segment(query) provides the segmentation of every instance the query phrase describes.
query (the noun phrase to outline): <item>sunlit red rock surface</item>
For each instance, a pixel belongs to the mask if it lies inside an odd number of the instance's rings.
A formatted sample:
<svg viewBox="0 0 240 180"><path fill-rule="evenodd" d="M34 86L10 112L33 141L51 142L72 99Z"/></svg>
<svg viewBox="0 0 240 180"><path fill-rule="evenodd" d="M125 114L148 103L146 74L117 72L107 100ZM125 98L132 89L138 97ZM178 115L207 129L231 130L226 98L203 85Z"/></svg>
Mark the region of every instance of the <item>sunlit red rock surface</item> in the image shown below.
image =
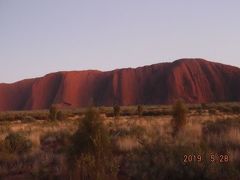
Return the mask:
<svg viewBox="0 0 240 180"><path fill-rule="evenodd" d="M98 105L112 106L114 104L126 105L143 104L164 104L174 102L177 98L181 98L190 103L216 102L221 101L240 101L240 69L236 67L215 63L200 59L182 59L169 63L163 63L140 67L135 69L131 68L121 69L105 72L91 70L85 71L60 72L49 74L44 77L20 81L12 84L0 84L0 110L46 109L52 104L59 104L60 106L79 107L87 106L91 103Z"/></svg>

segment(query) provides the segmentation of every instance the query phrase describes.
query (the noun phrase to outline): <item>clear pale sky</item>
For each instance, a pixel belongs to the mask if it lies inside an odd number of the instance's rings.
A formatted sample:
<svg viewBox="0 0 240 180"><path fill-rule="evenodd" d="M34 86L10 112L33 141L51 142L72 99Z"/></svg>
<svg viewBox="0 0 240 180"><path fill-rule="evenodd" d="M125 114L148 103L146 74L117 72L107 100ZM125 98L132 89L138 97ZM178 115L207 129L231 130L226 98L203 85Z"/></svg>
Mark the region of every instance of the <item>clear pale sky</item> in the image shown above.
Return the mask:
<svg viewBox="0 0 240 180"><path fill-rule="evenodd" d="M197 57L232 65L240 67L240 0L64 0L0 0L0 82L12 82L27 78L42 76L47 73L63 70L80 70L89 69L110 70L125 67L135 67L167 61L173 61L177 59L188 57L193 58Z"/></svg>

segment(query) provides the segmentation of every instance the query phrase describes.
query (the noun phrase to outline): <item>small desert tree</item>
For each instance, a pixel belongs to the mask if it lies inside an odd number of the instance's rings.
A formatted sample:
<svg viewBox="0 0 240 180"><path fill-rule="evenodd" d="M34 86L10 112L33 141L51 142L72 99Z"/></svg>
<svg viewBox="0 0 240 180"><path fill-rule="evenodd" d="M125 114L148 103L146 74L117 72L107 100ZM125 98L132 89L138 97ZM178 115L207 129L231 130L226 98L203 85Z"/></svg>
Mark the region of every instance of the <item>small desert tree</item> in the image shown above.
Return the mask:
<svg viewBox="0 0 240 180"><path fill-rule="evenodd" d="M173 136L177 135L180 129L181 129L185 126L187 119L188 108L186 107L185 103L181 100L177 100L175 104L173 106L172 113L173 117L172 120L173 132Z"/></svg>
<svg viewBox="0 0 240 180"><path fill-rule="evenodd" d="M85 117L81 121L78 129L72 137L72 145L69 151L69 166L72 173L71 175L73 179L76 177L80 179L115 179L117 171L117 166L116 162L113 157L112 151L112 147L109 134L105 127L98 111L93 108L89 108L85 114Z"/></svg>
<svg viewBox="0 0 240 180"><path fill-rule="evenodd" d="M119 117L120 113L120 106L118 105L114 105L113 110L114 115L115 117Z"/></svg>
<svg viewBox="0 0 240 180"><path fill-rule="evenodd" d="M142 105L138 105L137 108L137 112L138 116L142 116L143 112L143 106Z"/></svg>
<svg viewBox="0 0 240 180"><path fill-rule="evenodd" d="M52 104L49 110L49 116L50 120L56 120L57 118L57 107L53 105Z"/></svg>

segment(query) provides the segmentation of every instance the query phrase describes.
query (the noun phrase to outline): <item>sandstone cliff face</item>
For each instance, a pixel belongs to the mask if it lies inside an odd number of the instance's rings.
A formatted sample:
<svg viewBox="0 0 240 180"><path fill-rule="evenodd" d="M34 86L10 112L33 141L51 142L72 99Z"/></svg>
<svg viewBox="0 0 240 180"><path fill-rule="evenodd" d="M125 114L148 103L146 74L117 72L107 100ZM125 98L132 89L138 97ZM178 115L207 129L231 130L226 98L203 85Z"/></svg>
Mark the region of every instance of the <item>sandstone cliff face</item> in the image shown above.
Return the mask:
<svg viewBox="0 0 240 180"><path fill-rule="evenodd" d="M174 102L176 99L181 98L190 103L214 102L221 101L240 101L240 69L236 67L215 63L200 59L182 59L169 63L162 63L149 66L140 67L135 69L129 68L105 72L97 71L82 71L60 72L49 74L44 77L20 81L12 84L0 84L0 110L14 110L37 109L46 109L52 104L58 104L63 106L78 107L88 106L90 104L110 106L116 103L122 105L147 104L165 104Z"/></svg>

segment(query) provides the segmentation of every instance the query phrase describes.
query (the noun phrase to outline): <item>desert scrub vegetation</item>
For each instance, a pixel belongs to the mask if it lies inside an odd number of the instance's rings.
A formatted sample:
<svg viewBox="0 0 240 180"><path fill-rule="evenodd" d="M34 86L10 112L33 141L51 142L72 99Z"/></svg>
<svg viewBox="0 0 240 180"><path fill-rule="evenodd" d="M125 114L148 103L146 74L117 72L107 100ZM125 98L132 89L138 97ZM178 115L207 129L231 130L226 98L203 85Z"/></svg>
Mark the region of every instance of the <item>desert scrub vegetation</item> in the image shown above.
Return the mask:
<svg viewBox="0 0 240 180"><path fill-rule="evenodd" d="M50 152L57 153L65 152L70 144L70 139L71 135L68 131L64 130L58 130L60 131L56 131L50 132L52 131L47 132L40 137L40 141L41 149L42 150L46 152Z"/></svg>
<svg viewBox="0 0 240 180"><path fill-rule="evenodd" d="M59 110L57 113L56 118L58 120L65 120L66 119L66 115L63 111Z"/></svg>
<svg viewBox="0 0 240 180"><path fill-rule="evenodd" d="M24 136L22 134L14 132L10 132L5 138L5 139L0 141L0 179L1 179L9 174L14 174L18 172L19 172L19 170L26 169L29 164L31 164L32 159L27 156L30 152L32 147L32 142Z"/></svg>
<svg viewBox="0 0 240 180"><path fill-rule="evenodd" d="M86 113L84 118L80 122L78 130L76 132L72 137L72 144L69 150L69 158L68 158L70 170L72 170L70 174L72 178L88 179L92 180L97 179L116 179L117 171L117 164L112 153L112 147L109 134L106 128L103 123L103 121L98 111L94 108L89 108Z"/></svg>
<svg viewBox="0 0 240 180"><path fill-rule="evenodd" d="M231 104L222 103L220 104L206 104L206 109L202 109L201 105L183 105L189 107L189 112L185 115L188 117L175 136L172 136L173 107L168 105L160 106L155 105L151 106L144 106L144 112L140 118L138 114L137 106L121 106L121 116L115 118L113 112L113 107L107 107L84 109L60 109L64 116L63 121L48 121L49 110L28 112L6 112L10 116L17 117L18 120L0 121L0 179L71 179L151 179L155 180L176 179L240 179L240 116L232 111L232 107L239 105L237 103ZM11 133L17 133L25 137L25 140L31 140L33 146L29 150L17 152L9 151L4 148L4 142ZM228 156L228 162L211 161L211 154ZM231 112L225 113L218 110L218 106L230 107ZM41 116L41 112L46 120L36 119L37 115ZM209 109L214 109L218 112L214 114L209 113ZM201 155L201 162L199 160L197 155ZM186 163L184 155L188 155ZM201 114L197 111L201 109ZM175 117L183 117L177 116L177 112ZM32 116L35 120L31 119Z"/></svg>
<svg viewBox="0 0 240 180"><path fill-rule="evenodd" d="M67 114L66 110L65 112L62 110L56 107L58 106L55 105L51 105L49 109L49 119L52 121L58 120L62 120L66 119L67 115ZM70 115L69 111L68 113L68 117Z"/></svg>
<svg viewBox="0 0 240 180"><path fill-rule="evenodd" d="M228 151L240 149L240 119L227 119L225 120L217 120L214 122L205 122L203 125L202 132L203 130L203 135L202 137L205 142L210 147L216 151L223 152L228 152Z"/></svg>
<svg viewBox="0 0 240 180"><path fill-rule="evenodd" d="M57 107L55 105L51 105L50 109L49 110L49 116L50 120L56 120L57 118Z"/></svg>
<svg viewBox="0 0 240 180"><path fill-rule="evenodd" d="M9 153L15 153L20 154L25 153L30 151L32 146L32 142L29 140L24 136L19 133L14 132L10 132L5 138L2 144L2 146L1 150L6 152Z"/></svg>
<svg viewBox="0 0 240 180"><path fill-rule="evenodd" d="M0 122L7 121L7 122L14 121L26 121L31 120L29 121L36 120L47 120L49 116L49 114L46 110L43 110L39 111L14 111L4 112L0 112Z"/></svg>
<svg viewBox="0 0 240 180"><path fill-rule="evenodd" d="M230 162L226 162L221 164L220 162L211 162L211 153L215 152L213 151L203 142L194 146L188 143L184 144L177 141L170 143L167 141L163 141L165 140L160 138L150 143L144 142L142 148L135 149L130 153L125 156L122 164L121 173L125 174L132 179L150 179L154 180L177 179L238 179L239 175L239 170L237 166L234 166L234 163ZM197 157L193 160L194 155ZM188 156L185 160L184 156ZM196 159L199 154L199 159Z"/></svg>
<svg viewBox="0 0 240 180"><path fill-rule="evenodd" d="M177 100L175 104L173 105L172 116L173 114L172 122L173 132L173 136L177 135L180 130L184 127L187 122L187 117L188 109L185 104L182 100Z"/></svg>
<svg viewBox="0 0 240 180"><path fill-rule="evenodd" d="M137 108L137 113L139 117L143 115L143 106L142 105L138 105Z"/></svg>
<svg viewBox="0 0 240 180"><path fill-rule="evenodd" d="M240 106L233 106L232 108L232 112L236 114L240 114Z"/></svg>
<svg viewBox="0 0 240 180"><path fill-rule="evenodd" d="M114 117L119 117L120 115L120 110L121 110L119 105L114 105L113 107L113 111Z"/></svg>
<svg viewBox="0 0 240 180"><path fill-rule="evenodd" d="M7 131L3 133L8 134L1 137L0 146L0 179L10 178L15 179L52 179L50 178L64 179L68 178L67 174L67 170L65 156L66 150L70 144L70 137L75 129L76 122L72 121L63 122L63 121L46 121L45 122L39 121L24 123L16 123L12 122L6 123L1 123L1 127L5 127L6 124L8 127ZM32 130L29 131L30 126Z"/></svg>
<svg viewBox="0 0 240 180"><path fill-rule="evenodd" d="M149 134L145 132L143 136L138 138L138 142L142 145L138 148L134 148L131 152L124 153L120 166L120 174L122 174L124 178L135 179L151 179L155 180L168 179L239 179L240 175L240 170L239 166L240 161L239 150L239 144L240 131L236 131L236 127L239 126L239 120L228 119L222 122L214 121L203 123L202 130L198 123L194 124L186 124L187 128L181 130L181 133L174 137L167 135L164 131L165 136L162 135L154 123ZM196 131L190 131L197 128L202 132L200 137L195 135ZM230 128L229 130L219 133L221 126L228 126L222 129ZM209 127L209 132L205 132L207 127ZM224 160L219 157L223 156L227 159ZM211 132L211 128L218 129Z"/></svg>

